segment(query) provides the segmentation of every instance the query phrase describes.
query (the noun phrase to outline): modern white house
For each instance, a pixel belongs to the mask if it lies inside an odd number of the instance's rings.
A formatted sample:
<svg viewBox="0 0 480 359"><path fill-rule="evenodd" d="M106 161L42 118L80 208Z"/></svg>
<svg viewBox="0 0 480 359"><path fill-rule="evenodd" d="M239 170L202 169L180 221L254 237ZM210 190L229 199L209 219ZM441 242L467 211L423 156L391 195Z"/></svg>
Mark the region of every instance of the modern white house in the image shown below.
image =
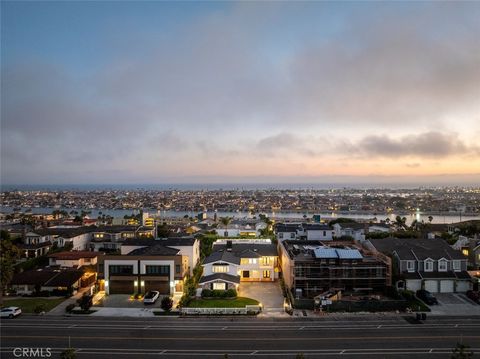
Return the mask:
<svg viewBox="0 0 480 359"><path fill-rule="evenodd" d="M138 238L125 240L121 246L121 254L126 255L137 249L144 248L156 245L161 245L179 250L179 254L188 258L188 269L190 274L193 274L193 270L200 260L200 241L193 237L172 237L170 238L160 238L156 239L148 238Z"/></svg>
<svg viewBox="0 0 480 359"><path fill-rule="evenodd" d="M267 224L262 221L247 223L238 222L234 222L225 227L223 224L219 224L215 231L218 236L231 238L232 237L249 237L254 238L260 236L260 231L266 228Z"/></svg>
<svg viewBox="0 0 480 359"><path fill-rule="evenodd" d="M334 239L335 229L325 224L313 223L280 223L275 226L275 233L278 241L289 240L315 240L330 241Z"/></svg>
<svg viewBox="0 0 480 359"><path fill-rule="evenodd" d="M352 237L354 240L361 241L365 239L365 224L352 222L353 223L336 223L332 226L334 230L334 236L337 238L346 237Z"/></svg>
<svg viewBox="0 0 480 359"><path fill-rule="evenodd" d="M99 271L103 276L103 284L106 294L126 294L145 293L152 290L158 291L163 295L170 295L183 292L183 284L185 277L188 273L189 261L188 257L180 254L180 250L158 244L156 245L139 248L132 251L125 255L111 255L100 257L98 265Z"/></svg>

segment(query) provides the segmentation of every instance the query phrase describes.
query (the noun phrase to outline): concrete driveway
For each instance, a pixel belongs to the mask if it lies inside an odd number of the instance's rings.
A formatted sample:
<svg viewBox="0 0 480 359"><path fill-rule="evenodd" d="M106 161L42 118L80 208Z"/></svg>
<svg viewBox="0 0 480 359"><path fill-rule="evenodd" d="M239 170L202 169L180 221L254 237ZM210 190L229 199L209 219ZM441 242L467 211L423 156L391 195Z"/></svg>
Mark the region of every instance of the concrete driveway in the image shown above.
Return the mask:
<svg viewBox="0 0 480 359"><path fill-rule="evenodd" d="M99 306L107 308L160 308L161 302L161 297L153 304L149 304L145 305L142 300L134 299L130 299L130 295L124 294L113 294L104 297L101 302Z"/></svg>
<svg viewBox="0 0 480 359"><path fill-rule="evenodd" d="M243 297L247 297L258 300L262 304L264 313L276 314L284 314L288 316L284 311L284 305L283 307L284 300L280 286L279 282L278 281L274 282L241 282L238 291L238 295Z"/></svg>
<svg viewBox="0 0 480 359"><path fill-rule="evenodd" d="M440 305L435 305L429 306L431 310L431 314L438 315L480 315L480 305L475 303L468 298L465 294L461 293L434 293L434 295L437 299Z"/></svg>

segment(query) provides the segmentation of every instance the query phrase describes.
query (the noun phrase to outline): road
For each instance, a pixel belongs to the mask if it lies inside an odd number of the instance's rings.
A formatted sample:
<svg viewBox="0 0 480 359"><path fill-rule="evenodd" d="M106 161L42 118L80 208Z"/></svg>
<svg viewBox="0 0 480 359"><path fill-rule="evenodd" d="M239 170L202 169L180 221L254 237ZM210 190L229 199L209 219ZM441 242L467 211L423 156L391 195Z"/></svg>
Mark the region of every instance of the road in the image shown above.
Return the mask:
<svg viewBox="0 0 480 359"><path fill-rule="evenodd" d="M418 357L449 358L453 347L459 342L469 345L476 355L480 355L480 318L466 317L446 317L428 318L424 323L417 323L409 317L361 318L333 318L329 317L313 320L242 318L147 318L47 317L25 316L10 320L2 320L1 331L1 358L15 358L13 348L51 348L52 358L58 358L60 352L70 345L76 349L77 358L147 358L153 356L179 358L224 358L227 353L229 358L246 357L294 358L301 352L307 358L334 358L385 357L406 358Z"/></svg>

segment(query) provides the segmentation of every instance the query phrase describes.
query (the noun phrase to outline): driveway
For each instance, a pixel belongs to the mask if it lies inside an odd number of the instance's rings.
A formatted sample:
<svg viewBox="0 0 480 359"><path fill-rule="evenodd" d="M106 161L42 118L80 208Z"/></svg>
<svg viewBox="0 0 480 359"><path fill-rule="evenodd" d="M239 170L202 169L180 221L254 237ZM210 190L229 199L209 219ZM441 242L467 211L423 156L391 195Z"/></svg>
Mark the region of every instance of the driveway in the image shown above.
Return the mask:
<svg viewBox="0 0 480 359"><path fill-rule="evenodd" d="M466 297L466 295L462 293L435 293L434 295L437 299L440 305L435 305L429 306L431 310L431 314L438 315L480 315L480 305L475 303Z"/></svg>
<svg viewBox="0 0 480 359"><path fill-rule="evenodd" d="M269 316L279 315L284 316L284 315L289 316L284 311L284 298L278 281L274 282L241 282L238 291L238 296L247 297L258 300L263 305L263 313Z"/></svg>
<svg viewBox="0 0 480 359"><path fill-rule="evenodd" d="M143 300L131 299L129 294L113 294L104 297L101 302L100 306L107 308L160 308L161 302L161 297L153 304L144 305Z"/></svg>

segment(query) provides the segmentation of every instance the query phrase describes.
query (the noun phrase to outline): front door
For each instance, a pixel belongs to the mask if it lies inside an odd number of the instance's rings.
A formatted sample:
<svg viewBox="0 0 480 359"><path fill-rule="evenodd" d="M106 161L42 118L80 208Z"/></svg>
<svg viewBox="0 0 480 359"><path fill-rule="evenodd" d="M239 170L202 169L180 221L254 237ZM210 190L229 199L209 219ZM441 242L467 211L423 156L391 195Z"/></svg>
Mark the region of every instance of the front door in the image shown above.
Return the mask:
<svg viewBox="0 0 480 359"><path fill-rule="evenodd" d="M245 278L250 278L250 272L248 271L243 271L242 273L242 277Z"/></svg>

